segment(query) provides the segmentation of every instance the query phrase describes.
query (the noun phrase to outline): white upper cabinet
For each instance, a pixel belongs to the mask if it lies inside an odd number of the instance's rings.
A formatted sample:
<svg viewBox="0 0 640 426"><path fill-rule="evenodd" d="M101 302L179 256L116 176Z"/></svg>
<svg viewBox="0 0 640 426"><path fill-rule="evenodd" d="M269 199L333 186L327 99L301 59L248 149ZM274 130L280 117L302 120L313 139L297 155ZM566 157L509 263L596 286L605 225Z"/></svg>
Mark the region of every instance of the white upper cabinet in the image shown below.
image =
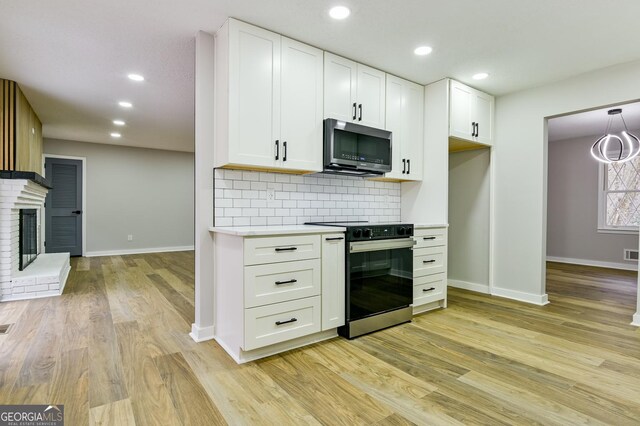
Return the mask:
<svg viewBox="0 0 640 426"><path fill-rule="evenodd" d="M450 84L450 126L449 135L453 137L480 143L491 146L493 139L494 98L491 96L451 79Z"/></svg>
<svg viewBox="0 0 640 426"><path fill-rule="evenodd" d="M377 128L385 128L385 73L375 69L335 55L325 52L324 57L324 117L356 123Z"/></svg>
<svg viewBox="0 0 640 426"><path fill-rule="evenodd" d="M233 166L304 171L322 171L323 51L271 32L230 18L216 34L216 65L215 85L216 107L216 167Z"/></svg>
<svg viewBox="0 0 640 426"><path fill-rule="evenodd" d="M353 61L325 52L324 57L324 118L333 118L339 120L350 122L355 121L357 117L357 63Z"/></svg>
<svg viewBox="0 0 640 426"><path fill-rule="evenodd" d="M423 135L424 87L391 75L387 74L386 79L386 129L392 132L392 172L385 174L386 178L417 181L422 180L423 146Z"/></svg>
<svg viewBox="0 0 640 426"><path fill-rule="evenodd" d="M280 93L278 89L280 82L280 35L237 21L229 20L229 44L228 48L229 66L228 79L229 89L229 162L236 164L275 167L274 157L275 140L279 138L279 113ZM225 48L216 46L216 51Z"/></svg>
<svg viewBox="0 0 640 426"><path fill-rule="evenodd" d="M357 123L376 128L384 128L385 124L385 78L386 74L383 72L358 63L357 68L357 88L358 114Z"/></svg>
<svg viewBox="0 0 640 426"><path fill-rule="evenodd" d="M323 167L323 51L282 36L281 63L281 99L280 116L281 120L280 135L283 144L282 159L282 167L297 170L311 170L320 171Z"/></svg>

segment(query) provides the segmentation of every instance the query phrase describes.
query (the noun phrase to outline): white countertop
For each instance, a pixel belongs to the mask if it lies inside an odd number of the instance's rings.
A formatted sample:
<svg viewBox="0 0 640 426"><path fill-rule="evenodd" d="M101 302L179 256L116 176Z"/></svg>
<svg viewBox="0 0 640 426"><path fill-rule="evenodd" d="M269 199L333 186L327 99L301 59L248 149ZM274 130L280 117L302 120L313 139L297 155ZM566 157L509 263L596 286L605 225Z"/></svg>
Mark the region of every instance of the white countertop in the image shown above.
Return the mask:
<svg viewBox="0 0 640 426"><path fill-rule="evenodd" d="M431 224L421 223L418 223L414 224L414 229L420 229L439 228L446 228L450 225L446 224Z"/></svg>
<svg viewBox="0 0 640 426"><path fill-rule="evenodd" d="M230 227L210 227L208 231L212 232L221 233L238 236L259 236L282 235L302 234L333 233L342 233L346 231L346 228L342 227L327 226L307 225L289 225L275 226L252 226Z"/></svg>

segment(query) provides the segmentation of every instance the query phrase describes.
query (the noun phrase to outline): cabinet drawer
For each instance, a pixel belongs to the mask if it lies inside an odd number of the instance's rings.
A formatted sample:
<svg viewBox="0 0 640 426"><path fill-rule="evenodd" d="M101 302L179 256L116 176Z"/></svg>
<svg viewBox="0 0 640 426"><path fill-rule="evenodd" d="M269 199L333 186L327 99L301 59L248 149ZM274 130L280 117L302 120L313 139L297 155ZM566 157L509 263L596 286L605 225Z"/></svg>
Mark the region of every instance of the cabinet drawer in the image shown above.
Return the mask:
<svg viewBox="0 0 640 426"><path fill-rule="evenodd" d="M414 278L413 297L413 307L428 303L444 299L446 295L447 284L445 273L437 274Z"/></svg>
<svg viewBox="0 0 640 426"><path fill-rule="evenodd" d="M246 309L244 315L245 327L244 351L255 349L318 332L321 330L321 296L312 297L252 308Z"/></svg>
<svg viewBox="0 0 640 426"><path fill-rule="evenodd" d="M432 274L445 272L446 266L446 246L440 246L438 247L431 247L414 249L413 268L413 274L414 278Z"/></svg>
<svg viewBox="0 0 640 426"><path fill-rule="evenodd" d="M245 307L253 307L319 295L321 283L321 259L299 261L259 265L245 267Z"/></svg>
<svg viewBox="0 0 640 426"><path fill-rule="evenodd" d="M254 238L245 238L244 243L244 262L245 266L252 265L318 258L320 258L320 235L299 235L297 236L276 237Z"/></svg>
<svg viewBox="0 0 640 426"><path fill-rule="evenodd" d="M416 241L416 247L430 247L446 245L446 228L434 228L432 229L418 229L414 230L414 238Z"/></svg>

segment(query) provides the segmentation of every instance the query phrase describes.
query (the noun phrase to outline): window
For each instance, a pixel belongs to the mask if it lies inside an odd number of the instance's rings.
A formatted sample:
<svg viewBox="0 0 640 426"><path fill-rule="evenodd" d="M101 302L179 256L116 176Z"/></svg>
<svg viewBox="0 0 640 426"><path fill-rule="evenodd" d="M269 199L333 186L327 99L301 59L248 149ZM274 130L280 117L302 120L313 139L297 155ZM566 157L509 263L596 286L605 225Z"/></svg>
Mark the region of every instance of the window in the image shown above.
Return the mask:
<svg viewBox="0 0 640 426"><path fill-rule="evenodd" d="M621 163L603 164L600 171L598 230L605 232L637 233L640 222L640 156L629 161Z"/></svg>

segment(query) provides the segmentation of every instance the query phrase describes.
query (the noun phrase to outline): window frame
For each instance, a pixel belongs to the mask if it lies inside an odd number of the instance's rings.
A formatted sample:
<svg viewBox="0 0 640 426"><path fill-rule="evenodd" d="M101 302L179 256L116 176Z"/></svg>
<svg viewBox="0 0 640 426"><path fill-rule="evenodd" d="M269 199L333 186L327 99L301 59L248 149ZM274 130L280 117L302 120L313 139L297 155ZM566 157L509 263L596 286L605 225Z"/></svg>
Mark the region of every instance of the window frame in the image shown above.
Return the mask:
<svg viewBox="0 0 640 426"><path fill-rule="evenodd" d="M598 166L598 207L597 230L598 233L620 234L639 235L639 227L635 226L611 226L606 224L606 216L607 194L612 193L640 192L640 189L627 191L616 190L612 191L607 190L607 167L610 165L606 163L600 163Z"/></svg>

